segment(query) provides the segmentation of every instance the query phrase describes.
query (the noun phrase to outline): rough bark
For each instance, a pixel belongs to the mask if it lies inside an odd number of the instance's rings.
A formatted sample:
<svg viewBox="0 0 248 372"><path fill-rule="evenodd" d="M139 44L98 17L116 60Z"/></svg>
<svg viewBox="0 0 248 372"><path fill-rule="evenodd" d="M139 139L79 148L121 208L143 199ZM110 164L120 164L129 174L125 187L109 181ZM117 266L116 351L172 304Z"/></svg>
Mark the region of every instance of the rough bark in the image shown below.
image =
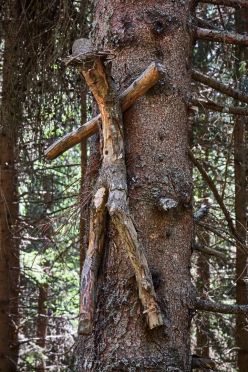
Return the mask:
<svg viewBox="0 0 248 372"><path fill-rule="evenodd" d="M247 141L248 137L247 126L248 122L246 118L241 119L237 118L235 122L233 138L234 138L234 160L235 182L235 206L236 230L244 244L247 240L247 177L246 173L247 169ZM238 314L236 318L236 330L235 334L236 344L238 348L237 357L237 365L239 372L244 372L247 370L248 362L248 340L247 319L247 315ZM240 245L237 241L236 260L236 300L237 304L248 305L248 293L246 280L248 275L247 262L247 252L240 251ZM248 10L243 9L235 13L236 23L236 28L237 32L248 32ZM236 54L238 61L246 60L248 56L246 48L239 47ZM242 83L242 76L239 76L239 65L237 65L236 71L240 82Z"/></svg>
<svg viewBox="0 0 248 372"><path fill-rule="evenodd" d="M189 18L189 2L159 1L129 1L110 0L95 2L95 40L99 41L100 50L104 41L104 49L115 49L116 56L113 60L113 76L121 90L129 85L132 78L138 75L154 60L158 60L166 65L169 83L163 79L161 83L132 106L124 116L124 132L130 212L134 220L138 239L142 244L153 279L159 304L166 320L165 325L150 331L146 325L142 308L137 294L138 290L132 268L126 253L126 248L116 221L109 221L103 261L98 277L98 292L92 335L80 337L78 349L78 370L89 371L190 371L189 329L190 325L191 289L189 269L190 264L192 225L191 194L192 190L190 163L187 158L188 130L186 101L190 85L190 58L191 44L187 26ZM173 211L162 211L157 202L162 197L171 198L179 204Z"/></svg>
<svg viewBox="0 0 248 372"><path fill-rule="evenodd" d="M0 221L0 372L13 371L17 370L18 350L18 306L19 284L19 257L18 240L15 233L15 228L17 223L18 213L17 174L16 168L17 152L16 148L18 127L20 119L20 102L18 98L19 81L18 76L18 40L17 29L19 32L19 25L17 15L17 5L15 1L10 2L10 9L9 20L5 22L4 33L4 43L5 47L4 51L3 74L2 97L2 102L0 115Z"/></svg>

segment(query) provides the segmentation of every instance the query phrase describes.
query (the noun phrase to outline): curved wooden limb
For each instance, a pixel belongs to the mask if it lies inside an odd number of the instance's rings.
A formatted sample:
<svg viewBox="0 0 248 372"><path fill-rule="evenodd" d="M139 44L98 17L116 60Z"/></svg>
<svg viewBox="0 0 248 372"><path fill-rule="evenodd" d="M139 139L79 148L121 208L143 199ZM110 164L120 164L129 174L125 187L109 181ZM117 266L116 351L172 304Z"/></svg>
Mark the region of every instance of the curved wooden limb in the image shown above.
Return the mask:
<svg viewBox="0 0 248 372"><path fill-rule="evenodd" d="M121 108L123 112L132 106L137 99L143 95L153 86L158 82L164 69L163 65L156 62L152 62L142 74L121 94L119 98L121 103ZM45 153L46 159L52 160L59 156L67 150L79 143L85 138L97 133L99 126L101 123L101 115L97 115L96 117L86 123L82 126L61 138L46 149Z"/></svg>
<svg viewBox="0 0 248 372"><path fill-rule="evenodd" d="M110 192L108 202L108 210L115 227L119 234L131 263L134 271L138 288L139 297L144 309L143 313L146 315L147 323L150 329L163 325L164 323L162 314L157 302L156 294L154 288L151 275L146 258L138 240L137 233L129 213L129 209L127 201L126 190L114 190Z"/></svg>
<svg viewBox="0 0 248 372"><path fill-rule="evenodd" d="M80 335L90 334L92 332L94 311L95 307L96 287L97 275L101 259L103 249L104 241L105 211L105 207L107 199L107 189L103 187L98 189L95 195L92 206L89 237L89 244L84 263L81 276L80 303L80 315L78 333Z"/></svg>

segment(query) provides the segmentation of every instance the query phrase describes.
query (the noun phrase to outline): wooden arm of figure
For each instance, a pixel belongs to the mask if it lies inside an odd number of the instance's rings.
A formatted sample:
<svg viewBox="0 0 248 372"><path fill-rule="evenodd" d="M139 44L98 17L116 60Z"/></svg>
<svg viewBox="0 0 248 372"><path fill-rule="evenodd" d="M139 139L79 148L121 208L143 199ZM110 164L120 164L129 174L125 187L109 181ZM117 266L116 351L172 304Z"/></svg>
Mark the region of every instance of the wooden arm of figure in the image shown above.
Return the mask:
<svg viewBox="0 0 248 372"><path fill-rule="evenodd" d="M123 112L124 112L133 105L136 100L143 95L153 86L158 82L164 69L163 65L156 62L152 62L142 74L121 94L119 98L121 103L121 108ZM98 131L99 125L101 122L101 115L98 115L86 123L70 133L59 139L45 150L45 155L48 160L52 160L59 156L67 150L79 143L84 139L92 135Z"/></svg>

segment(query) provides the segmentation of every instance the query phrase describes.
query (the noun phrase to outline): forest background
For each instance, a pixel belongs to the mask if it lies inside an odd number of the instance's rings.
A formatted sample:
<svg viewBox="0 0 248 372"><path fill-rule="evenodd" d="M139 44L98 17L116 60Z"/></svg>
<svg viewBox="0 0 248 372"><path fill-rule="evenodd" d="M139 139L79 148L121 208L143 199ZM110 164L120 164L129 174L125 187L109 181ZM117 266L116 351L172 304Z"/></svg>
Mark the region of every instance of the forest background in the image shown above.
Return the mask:
<svg viewBox="0 0 248 372"><path fill-rule="evenodd" d="M1 197L0 201L1 235L0 284L0 305L8 294L8 317L0 316L0 326L3 333L1 346L8 355L14 370L25 371L74 371L79 307L79 282L86 242L83 234L85 222L85 208L90 202L92 192L83 188L86 177L86 164L90 152L86 140L49 162L45 157L45 149L59 138L77 128L93 116L93 100L83 81L75 69L66 69L63 60L70 52L74 40L89 35L92 22L91 2L76 0L54 0L47 2L35 0L6 0L1 2L0 49L1 130L0 135ZM216 32L217 38L197 34L193 49L192 95L189 99L190 119L193 128L190 134L191 158L193 163L195 236L192 246L192 279L202 299L221 303L210 312L195 311L192 323L192 354L213 360L218 371L246 371L239 358L242 341L248 354L247 316L236 315L235 304L248 304L248 286L246 240L248 153L247 147L248 83L247 73L248 7L227 6L232 1L202 1L197 4L195 15L192 19L192 27Z"/></svg>

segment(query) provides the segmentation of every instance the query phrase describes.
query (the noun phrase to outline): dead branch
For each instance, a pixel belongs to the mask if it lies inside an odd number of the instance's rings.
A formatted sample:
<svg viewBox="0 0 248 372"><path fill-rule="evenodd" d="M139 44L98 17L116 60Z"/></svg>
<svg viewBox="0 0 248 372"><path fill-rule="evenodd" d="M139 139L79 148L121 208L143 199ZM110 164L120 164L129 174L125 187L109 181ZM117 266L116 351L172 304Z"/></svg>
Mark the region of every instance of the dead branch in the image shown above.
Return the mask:
<svg viewBox="0 0 248 372"><path fill-rule="evenodd" d="M191 368L194 369L215 369L216 365L213 359L200 357L196 355L192 355L191 364Z"/></svg>
<svg viewBox="0 0 248 372"><path fill-rule="evenodd" d="M80 315L78 331L78 335L89 334L92 332L92 326L96 298L96 287L97 275L100 264L103 249L104 237L105 215L105 207L107 199L107 192L106 188L102 187L97 190L97 191L93 200L91 214L89 237L89 243L81 275L80 304Z"/></svg>
<svg viewBox="0 0 248 372"><path fill-rule="evenodd" d="M197 107L206 109L212 111L229 114L240 115L244 116L248 116L248 108L243 107L229 106L223 106L214 102L209 100L197 99L192 98L191 101L192 106L197 106Z"/></svg>
<svg viewBox="0 0 248 372"><path fill-rule="evenodd" d="M219 42L229 44L248 46L248 36L236 33L224 31L220 31L201 28L197 26L195 35L197 39L199 39L209 41Z"/></svg>
<svg viewBox="0 0 248 372"><path fill-rule="evenodd" d="M247 0L200 0L201 3L206 3L214 5L221 5L229 7L238 8L236 9L243 8L248 8L248 4Z"/></svg>
<svg viewBox="0 0 248 372"><path fill-rule="evenodd" d="M204 246L203 246L199 244L193 244L193 246L192 247L195 252L200 252L204 254L217 257L222 259L226 261L226 259L227 259L225 254L221 252L211 248Z"/></svg>
<svg viewBox="0 0 248 372"><path fill-rule="evenodd" d="M147 68L120 96L121 106L122 111L124 112L133 105L135 101L143 95L153 86L157 83L161 76L161 74L164 70L163 66L156 62L152 62ZM69 149L82 141L82 139L86 138L96 133L101 123L101 115L99 115L94 118L77 129L67 134L63 137L59 139L54 143L45 151L45 155L47 159L52 160L54 159Z"/></svg>
<svg viewBox="0 0 248 372"><path fill-rule="evenodd" d="M98 57L94 56L88 63L84 63L85 59L77 56L77 61L79 61L79 69L95 98L99 107L102 119L103 149L103 157L102 164L97 184L106 187L108 191L108 195L107 207L112 221L120 236L134 270L138 288L139 297L144 309L146 316L148 325L150 329L163 325L163 317L158 305L150 271L142 248L138 240L136 231L130 215L127 196L127 188L124 146L122 126L122 119L121 106L116 92L111 77L106 70L100 55ZM83 300L81 303L81 315L88 311ZM82 289L88 288L91 283L89 277L85 277L85 284ZM87 325L88 329L92 329L92 314L91 312ZM96 246L90 235L89 249ZM82 299L88 296L82 292ZM94 296L94 288L92 291L91 298ZM91 303L89 305L89 312L92 308ZM83 272L87 270L84 265ZM132 103L132 98L128 101ZM126 107L131 103L126 103ZM132 97L134 96L131 88ZM94 226L94 229L99 227Z"/></svg>
<svg viewBox="0 0 248 372"><path fill-rule="evenodd" d="M236 305L231 305L220 303L218 303L208 299L207 300L198 298L196 300L196 309L199 310L203 311L219 313L228 314L243 314L248 315L248 305L242 305L234 304Z"/></svg>
<svg viewBox="0 0 248 372"><path fill-rule="evenodd" d="M240 91L232 88L231 87L220 82L210 77L205 75L198 71L194 70L192 72L192 78L196 81L197 81L214 89L235 99L240 101L241 102L248 103L248 96L244 94Z"/></svg>

